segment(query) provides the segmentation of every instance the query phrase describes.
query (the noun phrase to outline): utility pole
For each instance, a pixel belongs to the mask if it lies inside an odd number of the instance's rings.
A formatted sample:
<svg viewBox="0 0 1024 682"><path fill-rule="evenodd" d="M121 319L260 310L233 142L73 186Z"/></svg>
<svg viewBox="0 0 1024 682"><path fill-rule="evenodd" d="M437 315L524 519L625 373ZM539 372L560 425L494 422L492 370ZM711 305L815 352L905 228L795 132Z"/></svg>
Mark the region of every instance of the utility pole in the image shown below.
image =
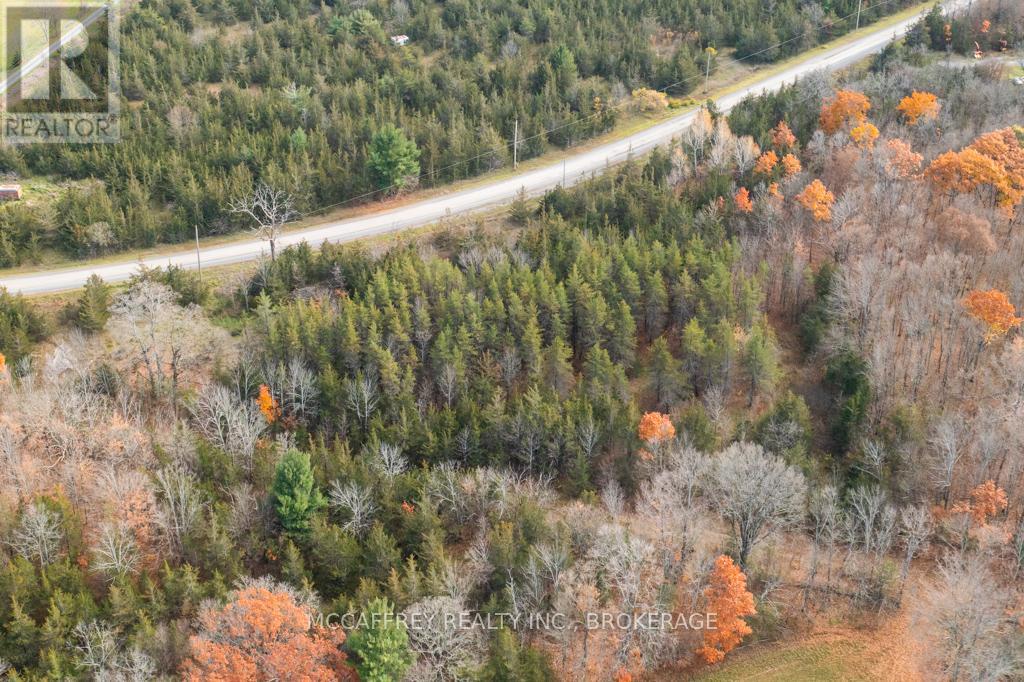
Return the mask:
<svg viewBox="0 0 1024 682"><path fill-rule="evenodd" d="M201 257L200 256L200 246L198 229L198 225L194 223L195 239L197 262L197 268L200 284L202 283Z"/></svg>
<svg viewBox="0 0 1024 682"><path fill-rule="evenodd" d="M710 60L717 52L714 47L708 46L705 50L706 56L706 78L705 85L704 94L707 94L709 90L710 66Z"/></svg>
<svg viewBox="0 0 1024 682"><path fill-rule="evenodd" d="M514 130L513 153L513 159L514 169L518 169L518 119L519 118L515 119Z"/></svg>
<svg viewBox="0 0 1024 682"><path fill-rule="evenodd" d="M861 18L861 12L862 8L863 0L858 0L858 6L856 18L856 26L855 30L859 30Z"/></svg>

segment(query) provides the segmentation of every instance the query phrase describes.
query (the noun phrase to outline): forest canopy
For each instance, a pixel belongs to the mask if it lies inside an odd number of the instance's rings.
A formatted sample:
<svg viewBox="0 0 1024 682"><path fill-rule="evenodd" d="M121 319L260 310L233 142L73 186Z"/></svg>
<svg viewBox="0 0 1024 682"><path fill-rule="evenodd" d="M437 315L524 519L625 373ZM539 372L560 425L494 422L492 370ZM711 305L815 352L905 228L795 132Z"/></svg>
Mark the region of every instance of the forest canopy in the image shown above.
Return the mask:
<svg viewBox="0 0 1024 682"><path fill-rule="evenodd" d="M48 249L76 258L182 240L240 230L248 225L227 207L262 182L291 195L301 215L345 202L374 200L406 187L441 185L508 165L517 120L520 160L572 145L612 128L636 88L655 88L677 98L690 92L717 60L705 61L705 47L733 48L736 56L756 62L779 60L851 29L857 0L803 3L787 0L766 7L758 0L702 0L698 2L602 0L464 1L406 0L327 4L288 1L224 2L145 0L130 7L122 23L123 141L116 145L48 145L0 149L0 172L75 181L51 206L0 210L0 268L38 259ZM407 164L398 172L381 170L381 136L394 128L413 145L419 166ZM912 0L897 0L865 6L864 22L904 7ZM403 47L390 41L394 34L407 34L411 41Z"/></svg>

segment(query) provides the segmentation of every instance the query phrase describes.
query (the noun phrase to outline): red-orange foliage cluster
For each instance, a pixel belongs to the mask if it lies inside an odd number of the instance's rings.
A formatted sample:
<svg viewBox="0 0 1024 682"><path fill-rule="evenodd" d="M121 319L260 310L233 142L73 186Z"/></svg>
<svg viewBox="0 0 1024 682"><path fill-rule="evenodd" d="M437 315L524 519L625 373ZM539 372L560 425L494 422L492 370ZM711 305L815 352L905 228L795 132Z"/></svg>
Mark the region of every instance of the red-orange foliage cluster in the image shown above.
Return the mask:
<svg viewBox="0 0 1024 682"><path fill-rule="evenodd" d="M264 384L259 387L259 394L256 400L258 407L268 423L274 423L280 414L280 409L277 401L272 395L268 386Z"/></svg>
<svg viewBox="0 0 1024 682"><path fill-rule="evenodd" d="M938 116L941 106L936 96L932 93L915 91L910 95L902 99L897 108L906 117L908 125L915 126L922 120L935 120Z"/></svg>
<svg viewBox="0 0 1024 682"><path fill-rule="evenodd" d="M1004 292L993 289L985 291L976 290L967 294L963 301L964 306L969 314L986 325L985 342L989 343L996 339L1005 335L1012 329L1020 326L1024 319L1017 316L1015 308Z"/></svg>
<svg viewBox="0 0 1024 682"><path fill-rule="evenodd" d="M724 659L725 655L739 644L743 637L751 633L751 629L742 618L756 614L753 595L746 589L746 577L730 557L723 555L717 558L709 582L709 586L704 593L707 603L707 613L715 615L715 629L704 629L703 644L696 653L708 663L717 663Z"/></svg>
<svg viewBox="0 0 1024 682"><path fill-rule="evenodd" d="M309 611L297 603L286 589L272 589L262 585L252 585L237 592L231 602L222 607L205 607L199 614L199 633L190 639L192 654L182 667L183 679L198 682L232 682L286 680L301 680L311 682L332 682L357 679L353 670L345 663L346 657L340 648L345 638L342 630L310 626Z"/></svg>
<svg viewBox="0 0 1024 682"><path fill-rule="evenodd" d="M926 172L927 177L941 189L948 192L969 193L983 186L989 186L995 191L996 204L1010 212L1024 200L1024 148L1020 138L1023 133L1011 127L981 135L970 145L959 152L947 152L935 158Z"/></svg>
<svg viewBox="0 0 1024 682"><path fill-rule="evenodd" d="M1006 509L1008 505L1007 493L997 486L994 481L989 480L974 488L971 493L971 513L977 523L983 524Z"/></svg>
<svg viewBox="0 0 1024 682"><path fill-rule="evenodd" d="M6 368L6 359L3 353L0 353L0 373L3 373Z"/></svg>
<svg viewBox="0 0 1024 682"><path fill-rule="evenodd" d="M834 134L847 127L851 128L864 123L871 106L870 100L863 93L847 90L839 90L834 98L823 104L820 115L820 126L826 134Z"/></svg>
<svg viewBox="0 0 1024 682"><path fill-rule="evenodd" d="M919 172L923 161L923 156L915 152L910 144L900 139L895 138L887 141L886 146L888 157L886 165L887 171L896 177L907 178Z"/></svg>
<svg viewBox="0 0 1024 682"><path fill-rule="evenodd" d="M742 187L734 194L734 202L737 210L742 213L751 213L753 210L753 204L749 192L746 187Z"/></svg>
<svg viewBox="0 0 1024 682"><path fill-rule="evenodd" d="M772 138L773 146L780 149L785 149L794 146L797 141L788 124L784 121L780 121L772 132Z"/></svg>
<svg viewBox="0 0 1024 682"><path fill-rule="evenodd" d="M650 443L662 443L675 437L676 433L675 429L668 415L657 412L650 412L644 414L640 422L638 430L638 434L641 440Z"/></svg>
<svg viewBox="0 0 1024 682"><path fill-rule="evenodd" d="M835 201L835 197L820 180L816 179L809 184L795 198L805 209L811 213L815 220L822 222L831 220L831 208Z"/></svg>

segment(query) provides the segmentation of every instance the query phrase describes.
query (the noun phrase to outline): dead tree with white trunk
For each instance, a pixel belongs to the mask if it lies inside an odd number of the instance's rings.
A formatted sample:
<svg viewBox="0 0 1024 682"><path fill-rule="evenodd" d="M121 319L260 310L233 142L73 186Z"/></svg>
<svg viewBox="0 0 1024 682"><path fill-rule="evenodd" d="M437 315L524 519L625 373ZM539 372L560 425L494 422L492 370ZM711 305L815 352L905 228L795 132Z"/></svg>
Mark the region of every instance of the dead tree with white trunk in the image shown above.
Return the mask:
<svg viewBox="0 0 1024 682"><path fill-rule="evenodd" d="M229 208L232 213L245 216L253 221L252 232L262 240L268 242L272 261L276 258L276 242L282 233L284 225L298 216L292 197L282 190L276 189L261 181L251 193L233 201Z"/></svg>

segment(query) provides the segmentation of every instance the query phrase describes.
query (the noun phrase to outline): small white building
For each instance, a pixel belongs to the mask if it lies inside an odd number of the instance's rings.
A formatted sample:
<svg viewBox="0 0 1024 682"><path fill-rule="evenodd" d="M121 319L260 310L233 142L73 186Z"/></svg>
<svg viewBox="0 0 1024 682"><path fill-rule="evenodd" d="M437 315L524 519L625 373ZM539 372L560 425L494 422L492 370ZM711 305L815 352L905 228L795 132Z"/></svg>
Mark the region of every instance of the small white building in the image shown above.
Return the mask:
<svg viewBox="0 0 1024 682"><path fill-rule="evenodd" d="M0 185L0 202L13 201L17 201L22 199L22 189L20 185L16 184L10 185Z"/></svg>
<svg viewBox="0 0 1024 682"><path fill-rule="evenodd" d="M399 35L391 36L390 40L397 46L403 46L407 45L410 40L409 36L404 34Z"/></svg>

